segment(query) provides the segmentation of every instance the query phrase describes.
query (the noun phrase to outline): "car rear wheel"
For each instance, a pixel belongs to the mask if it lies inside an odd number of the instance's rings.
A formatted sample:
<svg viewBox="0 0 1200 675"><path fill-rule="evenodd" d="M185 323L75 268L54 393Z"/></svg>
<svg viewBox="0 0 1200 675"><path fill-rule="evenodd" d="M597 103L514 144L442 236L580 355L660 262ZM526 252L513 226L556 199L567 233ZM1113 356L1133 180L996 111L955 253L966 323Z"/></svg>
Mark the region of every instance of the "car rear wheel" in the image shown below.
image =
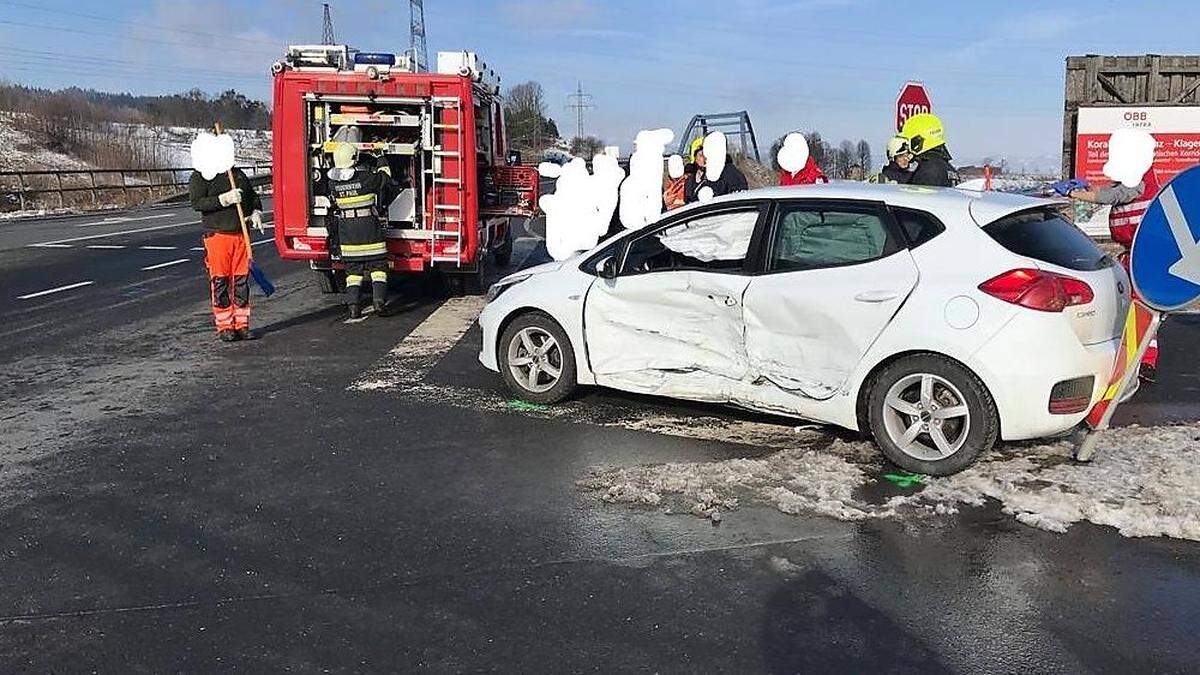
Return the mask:
<svg viewBox="0 0 1200 675"><path fill-rule="evenodd" d="M906 357L888 365L874 377L868 397L868 424L876 443L891 462L911 472L941 476L956 473L970 466L978 457L992 448L998 436L999 424L993 399L979 378L959 363L940 355L927 354Z"/></svg>
<svg viewBox="0 0 1200 675"><path fill-rule="evenodd" d="M498 346L499 368L506 385L521 398L535 403L550 404L565 400L574 390L577 383L574 352L566 334L557 323L545 314L532 312L515 319L503 332Z"/></svg>

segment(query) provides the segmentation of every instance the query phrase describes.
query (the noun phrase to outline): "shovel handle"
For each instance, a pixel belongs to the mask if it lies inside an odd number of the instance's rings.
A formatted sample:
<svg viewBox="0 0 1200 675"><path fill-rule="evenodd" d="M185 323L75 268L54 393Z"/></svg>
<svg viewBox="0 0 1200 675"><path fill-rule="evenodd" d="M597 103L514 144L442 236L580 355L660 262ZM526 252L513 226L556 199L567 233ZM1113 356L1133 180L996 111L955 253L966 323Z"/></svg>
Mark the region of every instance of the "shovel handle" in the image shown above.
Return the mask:
<svg viewBox="0 0 1200 675"><path fill-rule="evenodd" d="M245 245L247 252L248 260L253 261L253 253L245 217L243 206L240 199L236 204L236 208L239 222ZM232 190L237 187L232 166L227 172L228 180ZM218 122L214 124L214 130L217 135L223 134L222 125Z"/></svg>

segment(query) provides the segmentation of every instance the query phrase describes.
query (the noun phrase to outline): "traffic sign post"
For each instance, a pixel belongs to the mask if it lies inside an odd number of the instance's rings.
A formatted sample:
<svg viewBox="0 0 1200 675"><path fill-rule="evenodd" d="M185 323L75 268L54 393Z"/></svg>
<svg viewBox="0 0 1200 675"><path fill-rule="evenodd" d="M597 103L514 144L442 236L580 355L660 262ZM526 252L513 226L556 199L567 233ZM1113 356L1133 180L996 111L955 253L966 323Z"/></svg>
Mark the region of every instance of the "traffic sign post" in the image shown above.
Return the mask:
<svg viewBox="0 0 1200 675"><path fill-rule="evenodd" d="M1075 456L1078 461L1089 461L1094 454L1097 431L1107 429L1116 407L1136 383L1141 360L1157 334L1163 314L1184 308L1200 300L1200 165L1176 175L1160 192L1145 213L1137 229L1130 255L1130 273L1137 297L1131 307L1109 387L1087 417L1089 429L1077 443Z"/></svg>
<svg viewBox="0 0 1200 675"><path fill-rule="evenodd" d="M910 117L919 114L932 112L932 103L927 91L921 82L909 81L901 88L896 101L896 126L897 132L901 131L905 121Z"/></svg>

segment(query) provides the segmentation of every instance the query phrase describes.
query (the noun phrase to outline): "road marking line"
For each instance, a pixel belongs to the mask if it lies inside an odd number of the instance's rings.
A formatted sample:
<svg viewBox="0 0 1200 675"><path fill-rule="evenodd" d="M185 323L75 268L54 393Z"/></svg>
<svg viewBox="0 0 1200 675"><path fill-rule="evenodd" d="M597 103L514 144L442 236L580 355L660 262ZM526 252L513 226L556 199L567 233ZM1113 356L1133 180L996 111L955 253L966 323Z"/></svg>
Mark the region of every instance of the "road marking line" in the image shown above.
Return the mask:
<svg viewBox="0 0 1200 675"><path fill-rule="evenodd" d="M197 247L192 247L188 250L193 251L203 251L205 250L203 246L195 246Z"/></svg>
<svg viewBox="0 0 1200 675"><path fill-rule="evenodd" d="M112 250L123 249L127 247L123 245L88 245L85 247L89 249L104 250Z"/></svg>
<svg viewBox="0 0 1200 675"><path fill-rule="evenodd" d="M104 219L99 221L77 224L76 227L85 227L101 225L118 224L126 222L132 222L173 217L180 214L172 213L161 214L138 217L119 216Z"/></svg>
<svg viewBox="0 0 1200 675"><path fill-rule="evenodd" d="M41 244L36 244L30 245L30 247L53 248L73 248L72 244L56 243L45 243Z"/></svg>
<svg viewBox="0 0 1200 675"><path fill-rule="evenodd" d="M266 243L274 241L273 237L272 239L265 239L257 241L252 242L250 246L255 246Z"/></svg>
<svg viewBox="0 0 1200 675"><path fill-rule="evenodd" d="M72 284L19 296L17 299L22 300L30 299L86 286L93 284L95 281L90 280Z"/></svg>
<svg viewBox="0 0 1200 675"><path fill-rule="evenodd" d="M179 247L173 246L163 246L146 245L137 247L141 250L158 251L176 250Z"/></svg>
<svg viewBox="0 0 1200 675"><path fill-rule="evenodd" d="M184 258L175 260L157 264L144 267L141 268L142 271L149 271L163 268L187 262L191 259L188 258Z"/></svg>
<svg viewBox="0 0 1200 675"><path fill-rule="evenodd" d="M105 238L173 228L200 224L199 220L189 222L169 224L129 230L76 237L32 244L28 245L31 247L40 247L55 246L61 244Z"/></svg>

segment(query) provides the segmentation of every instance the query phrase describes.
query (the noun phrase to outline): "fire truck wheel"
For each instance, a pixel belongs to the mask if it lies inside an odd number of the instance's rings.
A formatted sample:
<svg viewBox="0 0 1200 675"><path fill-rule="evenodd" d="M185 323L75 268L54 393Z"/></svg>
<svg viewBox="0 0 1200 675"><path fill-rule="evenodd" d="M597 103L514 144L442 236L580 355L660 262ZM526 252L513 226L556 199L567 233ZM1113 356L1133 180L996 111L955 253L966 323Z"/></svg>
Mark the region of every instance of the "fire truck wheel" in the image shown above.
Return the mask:
<svg viewBox="0 0 1200 675"><path fill-rule="evenodd" d="M520 315L505 328L497 347L500 373L508 388L524 400L545 405L561 402L572 394L577 384L575 358L569 339L558 323L545 313L533 311Z"/></svg>
<svg viewBox="0 0 1200 675"><path fill-rule="evenodd" d="M505 229L505 233L504 242L494 250L494 258L495 262L498 267L507 267L511 262L513 250L513 240L511 223Z"/></svg>
<svg viewBox="0 0 1200 675"><path fill-rule="evenodd" d="M334 294L342 292L345 286L345 281L344 272L337 270L314 270L316 277L318 286L322 294Z"/></svg>
<svg viewBox="0 0 1200 675"><path fill-rule="evenodd" d="M481 295L485 292L486 288L484 286L483 279L484 271L481 269L474 272L466 273L452 273L446 274L446 281L450 295L454 297L472 296Z"/></svg>

